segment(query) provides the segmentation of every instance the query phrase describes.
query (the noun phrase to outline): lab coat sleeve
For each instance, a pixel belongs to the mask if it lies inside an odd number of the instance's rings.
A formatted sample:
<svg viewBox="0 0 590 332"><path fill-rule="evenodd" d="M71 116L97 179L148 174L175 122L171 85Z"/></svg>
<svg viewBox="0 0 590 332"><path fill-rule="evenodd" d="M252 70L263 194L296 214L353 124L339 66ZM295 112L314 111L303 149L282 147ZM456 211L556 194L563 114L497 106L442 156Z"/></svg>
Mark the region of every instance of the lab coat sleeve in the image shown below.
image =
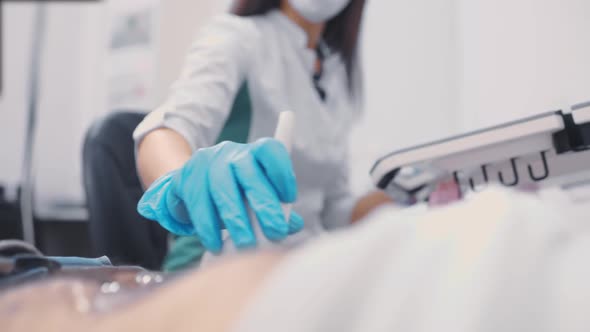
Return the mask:
<svg viewBox="0 0 590 332"><path fill-rule="evenodd" d="M231 110L232 103L239 88L247 76L248 63L254 48L256 33L253 23L243 18L227 14L217 17L199 34L191 46L185 61L183 69L179 79L174 83L167 99L159 108L147 115L143 122L138 126L134 133L134 139L137 145L150 132L159 128L168 128L174 130L184 137L194 151L198 148L210 146L214 144Z"/></svg>
<svg viewBox="0 0 590 332"><path fill-rule="evenodd" d="M359 198L359 197L351 193L349 181L349 156L347 152L346 156L338 169L334 173L331 184L326 193L322 215L322 221L324 226L327 230L331 230L347 226L351 224L353 210Z"/></svg>

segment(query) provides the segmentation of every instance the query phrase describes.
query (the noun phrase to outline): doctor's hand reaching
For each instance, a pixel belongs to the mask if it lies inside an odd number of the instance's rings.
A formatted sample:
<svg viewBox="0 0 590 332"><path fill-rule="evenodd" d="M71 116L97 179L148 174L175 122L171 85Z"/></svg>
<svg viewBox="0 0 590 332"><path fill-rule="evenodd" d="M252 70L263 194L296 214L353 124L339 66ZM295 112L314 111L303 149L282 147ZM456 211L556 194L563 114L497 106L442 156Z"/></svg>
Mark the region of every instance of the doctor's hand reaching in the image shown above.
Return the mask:
<svg viewBox="0 0 590 332"><path fill-rule="evenodd" d="M300 216L292 212L287 223L280 203L291 203L296 200L297 192L296 179L289 154L282 143L274 139L260 139L252 144L243 144L224 142L212 147L197 150L183 167L168 173L156 180L145 193L138 205L138 212L147 219L156 220L169 231L178 235L197 235L205 248L214 253L220 253L223 245L221 230L227 229L233 242L238 249L254 248L257 243L254 230L248 216L246 201L259 221L263 233L270 241L279 241L301 230L304 224Z"/></svg>

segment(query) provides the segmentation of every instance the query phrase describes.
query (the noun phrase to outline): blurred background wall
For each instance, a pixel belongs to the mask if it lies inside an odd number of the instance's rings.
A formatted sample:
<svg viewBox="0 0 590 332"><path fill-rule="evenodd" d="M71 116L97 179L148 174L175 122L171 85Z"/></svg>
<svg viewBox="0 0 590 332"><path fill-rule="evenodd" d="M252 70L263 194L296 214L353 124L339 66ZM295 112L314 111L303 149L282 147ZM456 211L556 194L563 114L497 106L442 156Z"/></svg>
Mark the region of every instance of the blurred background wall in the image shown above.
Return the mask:
<svg viewBox="0 0 590 332"><path fill-rule="evenodd" d="M457 104L457 62L455 58L459 50L455 0L413 0L411 1L369 1L365 19L362 55L365 74L366 112L364 120L353 133L351 144L353 160L352 167L352 184L355 191L370 190L371 184L368 180L368 172L376 158L390 151L446 136L455 131L458 113Z"/></svg>
<svg viewBox="0 0 590 332"><path fill-rule="evenodd" d="M14 185L20 176L22 156L22 150L24 142L25 121L27 105L26 84L29 73L30 38L32 29L32 18L33 14L30 6L8 5L2 3L2 34L1 39L3 44L2 51L2 93L0 97L0 143L0 183Z"/></svg>
<svg viewBox="0 0 590 332"><path fill-rule="evenodd" d="M369 188L368 171L375 158L386 152L526 115L560 108L565 105L590 99L590 44L582 41L590 39L590 2L586 0L373 0L368 2L363 35L363 65L366 71L366 116L352 135L352 182L354 190L359 192ZM89 125L99 116L120 107L150 110L163 100L171 83L178 74L187 48L196 31L213 15L226 9L230 1L203 1L179 0L171 1L115 0L94 4L52 3L48 5L47 43L44 50L39 125L36 149L37 153L36 201L38 213L45 214L67 211L80 215L84 201L80 165L82 140ZM26 80L29 67L32 3L3 2L3 32L4 90L0 99L0 183L14 187L20 175L26 110ZM135 6L152 7L153 50L135 49L124 54L111 51L110 42L117 15ZM143 70L146 74L143 98L114 99L112 88L117 84L133 84L115 76L126 70ZM142 66L131 68L129 63Z"/></svg>
<svg viewBox="0 0 590 332"><path fill-rule="evenodd" d="M47 5L47 22L42 59L41 85L35 159L36 164L35 195L35 213L42 218L79 220L85 217L81 170L81 154L84 135L92 122L102 115L118 109L145 111L152 109L163 99L169 86L179 72L185 52L197 29L212 16L226 9L229 1L200 1L112 0L92 3L72 2L52 2ZM21 173L27 116L28 85L28 73L30 65L31 39L35 3L29 2L2 2L4 91L0 97L0 182L8 191L8 198L14 198ZM148 45L113 49L112 40L121 17L134 12L140 13L148 9L152 41Z"/></svg>
<svg viewBox="0 0 590 332"><path fill-rule="evenodd" d="M377 156L393 150L492 125L538 113L565 108L574 104L590 100L590 43L584 41L590 40L590 0L397 0L393 1L370 1L365 23L364 64L367 78L367 117L354 133L352 147L355 160L352 166L353 189L360 191L369 188L366 177L369 168Z"/></svg>
<svg viewBox="0 0 590 332"><path fill-rule="evenodd" d="M559 109L577 103L590 100L590 43L585 41L590 40L590 0L516 0L477 1L459 0L458 5L458 33L461 47L457 59L460 63L460 103L458 107L461 111L461 129L468 129L535 113Z"/></svg>
<svg viewBox="0 0 590 332"><path fill-rule="evenodd" d="M164 100L171 84L179 75L188 47L198 31L210 18L211 16L222 12L228 9L231 4L232 0L202 0L198 1L190 0L176 0L172 1L163 1L161 7L161 20L160 33L161 37L158 64L157 86L155 99L159 102Z"/></svg>

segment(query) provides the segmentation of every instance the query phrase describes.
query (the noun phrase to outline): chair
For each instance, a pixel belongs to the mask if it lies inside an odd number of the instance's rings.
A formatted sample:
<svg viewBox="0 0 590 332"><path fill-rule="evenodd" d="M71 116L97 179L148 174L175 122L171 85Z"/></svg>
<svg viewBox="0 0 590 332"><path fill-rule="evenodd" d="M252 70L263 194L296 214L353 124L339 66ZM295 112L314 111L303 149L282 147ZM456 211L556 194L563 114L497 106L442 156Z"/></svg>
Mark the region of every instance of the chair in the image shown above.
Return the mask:
<svg viewBox="0 0 590 332"><path fill-rule="evenodd" d="M96 256L107 255L115 265L137 265L152 270L159 270L167 251L168 233L155 222L149 221L141 217L135 209L143 191L136 171L135 162L134 143L132 137L132 132L145 116L141 113L127 112L117 112L104 117L92 125L87 133L83 148L83 175L89 218L90 236Z"/></svg>

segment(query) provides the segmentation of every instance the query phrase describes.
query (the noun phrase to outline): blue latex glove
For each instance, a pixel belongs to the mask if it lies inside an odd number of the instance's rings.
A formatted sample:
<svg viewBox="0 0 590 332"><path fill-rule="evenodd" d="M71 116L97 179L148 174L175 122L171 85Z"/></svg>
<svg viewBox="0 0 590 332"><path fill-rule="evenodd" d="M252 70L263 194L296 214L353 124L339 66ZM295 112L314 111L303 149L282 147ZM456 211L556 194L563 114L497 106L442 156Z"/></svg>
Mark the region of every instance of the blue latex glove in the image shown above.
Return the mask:
<svg viewBox="0 0 590 332"><path fill-rule="evenodd" d="M266 138L251 144L243 144L224 142L212 147L199 149L181 169L168 173L153 183L143 196L138 205L138 212L147 219L156 220L169 231L178 235L197 235L206 249L214 253L219 253L222 248L221 230L226 227L237 249L256 247L256 240L254 231L248 217L244 197L255 214L266 237L272 241L279 241L303 229L303 219L295 213L291 213L289 223L286 222L280 203L291 203L296 200L297 192L296 180L290 157L283 144L274 139Z"/></svg>

